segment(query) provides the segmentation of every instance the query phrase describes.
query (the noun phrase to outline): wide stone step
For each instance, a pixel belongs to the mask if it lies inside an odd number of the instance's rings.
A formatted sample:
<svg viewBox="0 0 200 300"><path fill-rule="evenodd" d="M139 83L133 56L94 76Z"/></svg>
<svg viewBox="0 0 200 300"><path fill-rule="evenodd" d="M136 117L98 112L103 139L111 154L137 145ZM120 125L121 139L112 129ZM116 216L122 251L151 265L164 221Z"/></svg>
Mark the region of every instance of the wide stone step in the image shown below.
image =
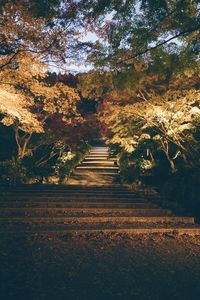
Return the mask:
<svg viewBox="0 0 200 300"><path fill-rule="evenodd" d="M120 194L99 193L95 194L91 193L61 193L63 192L57 193L51 193L47 192L41 193L33 193L26 192L22 193L13 193L9 194L5 193L0 196L0 202L9 200L14 201L18 199L46 199L58 198L61 199L71 199L69 198L75 199L95 199L99 201L106 199L111 199L111 201L115 200L122 200L126 201L126 199L127 199L134 202L138 199L146 202L147 201L162 201L166 200L165 198L156 196L137 195L133 195L128 193L126 194Z"/></svg>
<svg viewBox="0 0 200 300"><path fill-rule="evenodd" d="M59 202L58 200L54 201L45 201L43 200L39 201L33 200L35 201L8 201L0 202L0 209L5 208L29 208L33 207L38 208L47 208L45 207L54 208L82 208L80 209L87 208L107 208L118 209L116 208L123 209L136 209L157 208L159 207L155 204L143 202L134 202L136 203L128 202L80 202L76 201L72 202L65 202L61 200Z"/></svg>
<svg viewBox="0 0 200 300"><path fill-rule="evenodd" d="M137 209L107 208L50 208L46 207L38 208L30 208L24 207L22 208L6 208L0 209L0 217L26 217L28 216L33 217L37 216L38 217L46 217L50 216L55 217L92 217L96 216L103 217L111 216L113 217L122 216L126 217L153 216L167 216L172 215L171 211L166 209L152 208Z"/></svg>
<svg viewBox="0 0 200 300"><path fill-rule="evenodd" d="M189 235L193 236L196 235L200 235L200 226L179 226L171 224L169 226L165 226L161 225L162 226L151 227L144 224L144 226L134 227L130 228L127 224L124 228L111 228L107 227L105 228L83 228L79 229L75 228L56 227L50 228L42 227L38 228L26 229L21 228L17 229L16 228L7 230L0 231L0 236L6 238L13 235L21 237L27 236L28 237L40 236L49 237L54 236L62 238L65 238L73 236L85 236L89 235L110 234L139 235L164 234L169 234L170 236L177 235Z"/></svg>
<svg viewBox="0 0 200 300"><path fill-rule="evenodd" d="M142 201L146 202L147 201L162 201L165 199L161 197L151 196L138 195L126 194L122 194L96 193L98 194L88 193L79 194L73 193L31 193L14 193L12 194L7 194L1 195L1 199L0 202L3 201L16 201L21 199L22 200L32 200L36 199L45 200L57 199L62 200L79 200L84 201L89 199L93 201L117 201L115 200L122 201L127 201L127 200L131 202Z"/></svg>
<svg viewBox="0 0 200 300"><path fill-rule="evenodd" d="M143 223L148 224L146 223L161 224L171 224L169 223L178 224L194 224L194 217L187 217L165 216L148 217L144 216L136 217L129 216L123 217L125 216L115 217L98 217L100 216L92 217L31 217L28 216L24 217L20 217L6 218L0 217L0 227L5 224L7 225L24 224L50 224L48 225L57 224L55 225L64 224L75 224L79 225L84 223L88 225L91 223L97 223L98 225L101 223L112 223L110 224L117 223L119 224L124 223L130 223L133 225L134 223L138 224Z"/></svg>
<svg viewBox="0 0 200 300"><path fill-rule="evenodd" d="M70 234L71 235L75 234L75 235L103 233L110 233L117 232L115 233L134 234L147 234L158 233L183 234L200 235L200 226L197 226L192 223L172 223L158 222L154 223L150 222L140 222L136 223L128 222L97 222L85 223L81 222L77 223L59 223L36 223L31 221L24 223L8 223L0 224L0 236L4 236L7 237L15 235L36 235L43 235L52 236L50 235L62 236Z"/></svg>
<svg viewBox="0 0 200 300"><path fill-rule="evenodd" d="M114 191L118 190L123 191L131 191L131 190L128 185L121 185L117 187L117 186L113 184L108 186L99 187L98 185L92 187L79 185L74 186L63 184L65 185L45 184L24 184L13 188L11 187L8 188L8 187L1 188L2 191L14 190L14 191L21 190L45 190L55 190L57 191L58 189L66 191L71 190L79 190L77 191L84 190L103 190Z"/></svg>
<svg viewBox="0 0 200 300"><path fill-rule="evenodd" d="M104 195L105 194L114 195L118 194L123 195L143 195L150 197L151 195L152 194L147 195L143 193L135 192L134 192L130 190L113 189L109 189L97 187L95 186L96 187L92 187L85 189L76 189L78 188L72 189L55 189L47 189L49 188L43 189L15 189L5 190L1 192L0 191L0 196L3 195L27 194L33 194L31 193L38 194L62 194L66 195L71 194L82 194L80 195L91 194L96 195L100 194Z"/></svg>
<svg viewBox="0 0 200 300"><path fill-rule="evenodd" d="M114 191L112 190L96 189L97 190L90 188L92 189L82 190L59 190L58 188L57 192L55 188L55 190L22 190L5 191L1 193L0 192L0 197L11 196L9 197L18 196L42 196L54 196L67 196L76 196L83 197L81 196L102 197L106 196L113 197L117 196L120 197L143 198L150 199L158 198L160 199L164 198L159 195L155 194L149 194L132 192L127 190L128 191L122 191L118 190Z"/></svg>
<svg viewBox="0 0 200 300"><path fill-rule="evenodd" d="M74 173L67 182L68 184L76 186L78 182L78 184L80 184L90 186L92 187L97 185L97 182L99 182L98 185L99 187L104 186L108 186L111 184L116 184L116 186L119 186L119 183L116 182L120 180L119 177L117 180L116 176L112 175L98 174L95 174L95 178L88 177L87 175L83 174L78 174L74 175ZM78 178L78 176L82 176ZM97 176L98 175L98 178L96 178Z"/></svg>
<svg viewBox="0 0 200 300"><path fill-rule="evenodd" d="M136 198L141 197L149 199L152 198L163 198L159 196L152 194L136 193L129 191L119 191L105 190L101 189L96 191L92 189L90 190L59 190L59 188L56 192L56 190L25 190L17 191L19 190L13 191L5 191L1 193L0 192L0 197L9 196L13 197L14 196L19 196L23 195L28 196L49 196L81 196L79 197L86 196L94 196L99 197L109 196L113 197L115 196L124 197L128 196L133 198L136 197Z"/></svg>
<svg viewBox="0 0 200 300"><path fill-rule="evenodd" d="M103 187L96 186L84 188L78 188L75 186L70 186L70 188L69 189L67 185L66 188L60 188L55 186L55 188L47 188L49 187L41 188L15 188L7 190L1 190L0 195L5 195L3 194L11 195L16 193L17 194L23 193L28 194L28 193L33 194L31 193L38 194L42 193L55 194L60 194L58 193L67 194L99 194L99 193L103 194L116 195L120 194L139 195L147 195L151 196L153 194L146 194L143 192L136 192L126 189L114 188L110 189L108 185L108 188L101 186Z"/></svg>
<svg viewBox="0 0 200 300"><path fill-rule="evenodd" d="M3 201L12 201L27 200L29 201L34 200L53 201L57 199L57 200L66 201L88 201L88 200L100 202L103 201L103 202L108 201L114 201L125 202L127 201L132 202L143 201L141 202L154 201L159 201L159 202L163 201L162 199L142 197L138 196L139 197L135 197L131 195L107 195L109 194L101 195L102 194L95 195L91 194L81 195L73 195L57 194L59 195L53 194L41 194L43 195L37 194L20 194L16 195L12 194L14 195L5 195L1 197L0 203Z"/></svg>
<svg viewBox="0 0 200 300"><path fill-rule="evenodd" d="M31 201L37 200L46 201L58 201L56 200L65 201L88 201L107 202L111 201L126 202L146 202L149 200L148 199L140 197L124 196L121 197L120 195L113 196L105 195L104 197L100 195L95 195L97 196L91 195L63 195L17 195L19 196L12 195L14 196L5 196L1 199L0 203L3 201L21 201L19 200L26 201L24 200Z"/></svg>
<svg viewBox="0 0 200 300"><path fill-rule="evenodd" d="M114 206L114 203L128 203L132 204L137 203L146 203L151 204L151 202L146 200L147 199L138 198L134 199L126 198L106 198L101 199L89 197L85 198L77 198L53 197L33 197L32 195L32 197L6 198L1 201L0 202L0 207L7 202L7 203L22 202L29 204L29 203L34 202L49 202L49 203L53 202L57 202L70 203L76 202L85 203L83 202L90 203L113 203ZM159 201L155 201L156 203L160 203Z"/></svg>

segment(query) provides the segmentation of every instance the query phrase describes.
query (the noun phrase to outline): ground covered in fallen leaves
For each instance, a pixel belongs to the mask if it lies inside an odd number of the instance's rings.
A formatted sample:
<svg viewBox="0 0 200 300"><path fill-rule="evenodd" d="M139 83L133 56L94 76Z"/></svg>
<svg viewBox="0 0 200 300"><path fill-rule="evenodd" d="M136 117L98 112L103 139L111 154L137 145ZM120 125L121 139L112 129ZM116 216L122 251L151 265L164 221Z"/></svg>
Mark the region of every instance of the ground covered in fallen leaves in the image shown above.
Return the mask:
<svg viewBox="0 0 200 300"><path fill-rule="evenodd" d="M200 299L200 237L178 236L167 234L138 235L102 234L95 235L79 235L56 237L42 237L38 236L5 238L0 240L0 256L1 294L0 299L5 300L11 299L44 300L63 300L90 300L128 299L149 300L176 299L187 300Z"/></svg>

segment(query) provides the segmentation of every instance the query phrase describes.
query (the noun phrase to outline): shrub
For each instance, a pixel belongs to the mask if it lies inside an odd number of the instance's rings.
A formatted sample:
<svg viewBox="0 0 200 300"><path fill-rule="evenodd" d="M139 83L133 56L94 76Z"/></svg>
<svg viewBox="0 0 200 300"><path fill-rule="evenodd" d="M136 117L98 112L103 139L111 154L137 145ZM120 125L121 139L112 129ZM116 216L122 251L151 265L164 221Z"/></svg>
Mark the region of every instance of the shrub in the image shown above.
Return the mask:
<svg viewBox="0 0 200 300"><path fill-rule="evenodd" d="M165 183L161 189L161 191L162 195L166 196L173 201L181 204L182 208L183 207L200 219L200 201L199 197L200 193L200 170L197 168L192 168L186 167L173 174L171 174L171 175Z"/></svg>
<svg viewBox="0 0 200 300"><path fill-rule="evenodd" d="M11 159L13 160L8 160L0 162L0 180L1 184L10 185L14 185L24 183L27 173L26 167L24 166L22 162Z"/></svg>

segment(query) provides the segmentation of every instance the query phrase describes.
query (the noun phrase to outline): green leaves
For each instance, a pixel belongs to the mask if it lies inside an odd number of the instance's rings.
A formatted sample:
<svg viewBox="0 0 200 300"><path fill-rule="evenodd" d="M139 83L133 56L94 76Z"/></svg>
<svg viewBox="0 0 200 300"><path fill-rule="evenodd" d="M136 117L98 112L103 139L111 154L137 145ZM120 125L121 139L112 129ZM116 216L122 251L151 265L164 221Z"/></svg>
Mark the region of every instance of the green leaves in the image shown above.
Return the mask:
<svg viewBox="0 0 200 300"><path fill-rule="evenodd" d="M176 72L178 68L187 68L190 64L190 56L192 56L193 62L197 62L198 49L197 40L200 28L200 18L198 6L198 1L183 0L157 1L150 0L138 1L133 0L125 1L118 1L98 1L93 7L95 11L95 18L91 20L92 26L102 28L104 34L107 38L107 45L104 50L104 54L96 60L95 55L93 58L95 62L102 66L103 63L111 68L121 70L125 67L128 69L135 60L141 59L145 59L148 64L157 65L156 71L163 71L158 69L159 59L162 60L158 51L153 51L161 48L163 53L165 64L167 64L167 60L175 61L169 67L171 73ZM184 65L177 57L183 53L185 54L185 60ZM105 32L104 24L109 18L109 26L107 26ZM86 7L89 2L92 10L92 1L84 1ZM175 46L172 53L172 47L167 47L172 42ZM192 53L189 54L189 48Z"/></svg>

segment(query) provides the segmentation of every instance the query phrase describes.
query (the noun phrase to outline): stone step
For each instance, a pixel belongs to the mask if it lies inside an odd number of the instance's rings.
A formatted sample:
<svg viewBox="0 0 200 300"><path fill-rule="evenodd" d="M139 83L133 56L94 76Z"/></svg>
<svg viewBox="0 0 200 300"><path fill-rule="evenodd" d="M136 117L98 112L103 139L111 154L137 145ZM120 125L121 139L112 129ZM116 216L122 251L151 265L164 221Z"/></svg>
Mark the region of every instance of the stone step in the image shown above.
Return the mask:
<svg viewBox="0 0 200 300"><path fill-rule="evenodd" d="M182 234L189 232L189 230L193 229L193 234L200 234L200 226L197 226L191 223L174 223L172 222L168 223L156 222L158 223L146 222L140 222L136 223L128 222L95 222L87 223L89 222L68 223L64 221L59 223L53 222L50 223L48 222L39 223L33 220L35 218L26 218L26 220L19 222L14 223L4 222L5 223L0 222L0 235L8 236L10 232L10 234L22 234L35 233L39 234L43 232L47 234L56 233L61 234L65 232L73 232L77 234L81 234L81 232L90 232L88 233L97 232L111 232L115 231L118 232L122 231L126 234L135 233L153 233L162 233L169 232L168 229L175 234L179 233L178 229L186 229Z"/></svg>
<svg viewBox="0 0 200 300"><path fill-rule="evenodd" d="M69 224L77 225L86 224L87 226L91 223L96 223L99 225L102 223L115 224L113 223L119 224L123 223L127 224L130 223L131 225L144 223L145 224L149 223L154 224L170 224L170 223L178 225L179 224L194 225L194 218L192 217L163 216L149 217L144 216L136 217L129 216L125 217L124 216L110 217L105 216L101 217L98 216L94 217L37 217L31 217L28 216L24 217L14 217L10 218L2 217L0 219L0 226L5 225L27 224L49 224L50 226L54 224L56 225L63 224Z"/></svg>
<svg viewBox="0 0 200 300"><path fill-rule="evenodd" d="M121 191L129 191L133 192L128 185L120 185L118 188L116 185L112 185L106 186L99 188L99 186L98 185L93 187L79 185L75 186L66 185L39 184L25 184L23 185L22 185L14 187L2 187L0 190L3 191L11 191L32 190L36 191L39 190L39 191L44 190L60 190L68 191L69 190L76 190L80 191L85 190L93 190L95 191L99 189L99 190L114 191L120 190Z"/></svg>
<svg viewBox="0 0 200 300"><path fill-rule="evenodd" d="M97 156L93 157L92 156L90 157L87 156L85 157L83 162L95 161L96 160L99 162L109 162L107 161L113 162L117 162L117 159L116 158L112 158L106 157L106 159L103 157L95 157Z"/></svg>
<svg viewBox="0 0 200 300"><path fill-rule="evenodd" d="M15 193L13 192L20 193L26 192L35 193L40 193L45 192L54 193L58 192L65 193L95 193L101 193L99 192L108 193L121 193L142 194L147 194L146 192L140 191L137 192L130 189L124 189L122 185L121 184L117 186L114 183L112 189L111 187L106 185L100 187L97 185L92 187L88 186L87 187L81 187L66 185L65 188L61 188L57 185L53 188L47 186L42 188L38 187L33 188L35 187L19 188L21 187L15 188L8 188L2 189L0 190L0 194L9 193ZM155 192L150 194L157 194L158 196L158 193Z"/></svg>
<svg viewBox="0 0 200 300"><path fill-rule="evenodd" d="M161 233L177 233L181 234L186 233L191 234L196 233L200 233L200 227L196 226L192 217L179 216L175 216L171 210L158 207L163 199L155 195L146 195L143 193L134 192L124 186L117 184L117 180L120 176L116 162L117 158L111 155L107 146L101 147L96 146L92 148L83 161L76 169L69 180L69 186L45 186L40 185L22 186L18 188L11 189L6 193L3 189L0 193L0 236L12 234L27 235L35 234L48 235L87 234L103 232L105 233L116 232L123 232L127 234ZM150 202L156 200L156 204Z"/></svg>
<svg viewBox="0 0 200 300"><path fill-rule="evenodd" d="M92 176L92 174L103 175L107 175L111 176L109 175L116 176L114 175L118 174L118 169L109 170L101 169L90 169L84 168L78 169L76 168L73 172L73 174L78 175L85 174L89 175L89 173L91 173L90 176Z"/></svg>
<svg viewBox="0 0 200 300"><path fill-rule="evenodd" d="M135 197L152 198L162 198L161 196L152 194L138 193L127 190L128 191L112 190L106 190L102 189L102 191L98 186L98 190L95 186L95 188L78 190L63 190L57 189L51 190L45 189L47 190L15 190L5 191L0 193L0 196L9 195L7 196L27 195L33 196L31 195L37 195L41 196L44 195L48 195L52 196L56 195L69 196L73 195L88 196L86 195L93 196L100 196L104 197L106 195L113 196L117 195L118 196L124 197L129 196L133 198Z"/></svg>
<svg viewBox="0 0 200 300"><path fill-rule="evenodd" d="M73 186L73 185L76 186L77 184L81 184L84 186L91 186L89 187L97 186L97 182L99 187L112 185L114 184L117 186L121 185L118 183L120 181L120 177L116 175L97 174L96 173L89 176L83 173L84 174L74 174L67 180L67 184Z"/></svg>
<svg viewBox="0 0 200 300"><path fill-rule="evenodd" d="M26 201L27 203L32 202L38 201L45 202L62 202L64 203L69 202L69 203L78 201L79 202L98 202L96 203L104 202L102 203L106 202L113 203L113 205L116 203L147 203L149 202L145 199L139 199L141 198L134 199L126 198L122 199L110 198L101 198L101 199L89 197L87 198L77 198L73 197L65 198L60 197L48 198L42 197L44 198L38 197L33 197L29 198L25 197L21 197L17 198L13 198L13 199L6 198L2 201L0 201L0 207L2 203L7 201L7 203L18 202L24 202Z"/></svg>
<svg viewBox="0 0 200 300"><path fill-rule="evenodd" d="M75 193L44 193L14 193L10 194L6 194L2 195L0 201L9 200L14 201L20 199L43 199L50 200L54 198L62 200L79 199L85 200L90 199L101 201L109 200L115 200L124 201L128 200L133 202L136 201L164 201L164 198L160 197L153 197L141 195L133 195L126 193L128 194L119 194L99 193L95 194L91 193L85 193L81 194Z"/></svg>
<svg viewBox="0 0 200 300"><path fill-rule="evenodd" d="M35 199L36 200L43 200L50 201L55 199L63 201L71 201L75 200L85 201L90 200L99 202L104 201L102 202L109 201L118 201L123 202L127 201L131 202L144 201L142 202L153 201L163 201L163 199L161 198L150 198L139 196L135 197L131 195L122 195L96 194L97 195L89 194L82 195L76 194L47 194L43 193L45 194L20 194L14 195L16 194L9 195L5 195L1 197L0 203L3 201L11 201L24 200L28 200L30 201Z"/></svg>
<svg viewBox="0 0 200 300"><path fill-rule="evenodd" d="M89 156L85 157L83 161L85 162L97 160L100 162L104 161L117 162L117 159L111 158L110 158L107 156Z"/></svg>
<svg viewBox="0 0 200 300"><path fill-rule="evenodd" d="M104 235L111 234L115 234L136 235L140 235L163 234L169 234L170 236L177 235L192 235L190 236L200 235L200 226L178 226L171 224L168 226L155 226L157 227L142 226L133 228L129 228L128 226L121 228L108 228L110 227L102 228L84 228L80 229L74 228L69 229L63 228L51 228L20 229L19 227L18 231L15 227L14 229L0 231L0 236L6 238L10 236L16 235L20 237L34 237L35 235L39 236L50 237L54 236L62 238L67 238L73 236L82 236L93 235L106 234Z"/></svg>
<svg viewBox="0 0 200 300"><path fill-rule="evenodd" d="M107 159L105 158L109 159L110 158L109 155L110 157L109 153L105 154L104 152L103 154L101 153L102 154L96 153L91 153L89 154L88 154L84 157L87 158L98 158L96 157L103 158Z"/></svg>
<svg viewBox="0 0 200 300"><path fill-rule="evenodd" d="M52 208L82 208L92 208L90 209L97 208L107 208L118 209L116 208L123 209L138 209L157 208L159 207L155 204L143 202L134 202L136 203L128 202L77 202L79 201L70 202L58 201L57 199L54 201L29 201L31 202L23 201L13 201L7 202L9 201L0 202L0 209L7 208L29 208L33 207L40 208L38 207L45 208L47 207Z"/></svg>
<svg viewBox="0 0 200 300"><path fill-rule="evenodd" d="M93 146L92 149L104 149L109 150L109 147L107 146Z"/></svg>
<svg viewBox="0 0 200 300"><path fill-rule="evenodd" d="M66 199L95 199L101 201L106 199L107 200L111 199L112 201L113 199L120 200L126 200L135 201L139 200L146 201L154 200L161 201L163 200L163 198L153 197L146 197L138 195L139 196L128 194L110 194L102 193L95 194L91 193L75 194L71 193L67 194L63 193L31 193L14 193L12 194L5 194L1 196L1 200L0 201L5 200L9 200L26 199L37 199L50 199L55 198L63 200Z"/></svg>
<svg viewBox="0 0 200 300"><path fill-rule="evenodd" d="M138 194L142 194L139 192L135 192L129 189L124 189L121 185L117 186L115 184L112 188L109 186L100 186L102 187L96 186L91 186L93 187L87 186L88 187L82 186L79 187L75 186L67 185L63 188L62 188L57 185L56 185L52 188L47 185L44 187L25 187L19 188L21 187L16 188L2 189L0 192L0 196L1 194L18 193L41 193L45 192L52 193L80 193L95 193L93 194L100 193L125 193Z"/></svg>
<svg viewBox="0 0 200 300"><path fill-rule="evenodd" d="M103 166L101 167L108 166L117 166L115 162L113 161L108 161L110 160L104 161L106 160L101 161L95 160L91 160L93 161L83 161L81 164L81 166L92 166L90 165L95 166Z"/></svg>
<svg viewBox="0 0 200 300"><path fill-rule="evenodd" d="M111 151L97 150L92 150L88 152L87 155L96 154L100 154L109 155L112 156L110 155L114 156L113 153L109 152Z"/></svg>
<svg viewBox="0 0 200 300"><path fill-rule="evenodd" d="M81 196L79 197L86 196L102 197L106 196L115 197L113 196L125 197L127 196L132 198L137 197L135 198L141 197L149 199L160 198L158 199L164 198L155 194L151 195L149 194L129 192L130 191L122 192L118 191L118 192L102 190L103 191L97 190L96 192L91 189L91 191L87 190L78 191L74 190L75 191L70 190L68 191L60 190L56 191L56 190L53 191L49 190L39 191L29 190L31 191L26 190L22 191L5 191L0 194L0 197L9 196L14 197L12 196L17 196L17 197L22 195L27 196L55 196Z"/></svg>
<svg viewBox="0 0 200 300"><path fill-rule="evenodd" d="M106 157L110 157L111 156L109 152L91 152L89 153L88 153L86 157L93 157L98 156L102 157L102 156Z"/></svg>
<svg viewBox="0 0 200 300"><path fill-rule="evenodd" d="M97 151L97 152L112 152L109 150L109 148L91 148L89 151L89 152ZM112 151L113 152L113 151Z"/></svg>
<svg viewBox="0 0 200 300"><path fill-rule="evenodd" d="M157 208L130 209L116 208L64 208L34 207L10 208L6 207L0 209L0 217L28 217L26 216L35 217L33 216L42 217L46 217L50 216L55 217L95 217L93 216L105 217L110 216L114 217L121 216L127 217L148 216L168 216L173 214L170 210Z"/></svg>
<svg viewBox="0 0 200 300"><path fill-rule="evenodd" d="M104 170L102 171L107 170L105 171L110 170L119 170L119 167L118 166L110 165L112 166L108 165L99 164L92 166L94 165L87 165L87 166L80 164L82 165L80 165L77 167L75 168L78 169L95 170Z"/></svg>

